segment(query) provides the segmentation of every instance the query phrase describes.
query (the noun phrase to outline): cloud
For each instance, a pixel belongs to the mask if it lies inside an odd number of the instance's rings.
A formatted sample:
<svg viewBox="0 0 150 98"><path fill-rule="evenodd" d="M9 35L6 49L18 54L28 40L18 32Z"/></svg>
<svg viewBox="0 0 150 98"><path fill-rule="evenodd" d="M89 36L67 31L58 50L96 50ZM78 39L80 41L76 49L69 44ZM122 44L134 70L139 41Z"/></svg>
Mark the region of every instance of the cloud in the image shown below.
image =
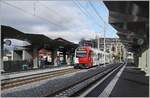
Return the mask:
<svg viewBox="0 0 150 98"><path fill-rule="evenodd" d="M82 38L87 39L87 40L96 38L96 35L100 37L103 36L99 33L97 33L91 32L87 30L83 30L82 32L59 32L47 33L48 35L46 36L50 36L55 39L56 38L59 36L61 36L61 37L73 42L78 43Z"/></svg>
<svg viewBox="0 0 150 98"><path fill-rule="evenodd" d="M43 34L53 39L58 37L62 37L70 41L76 42L76 43L82 38L88 39L93 38L95 37L94 32L96 32L96 30L90 25L89 24L89 18L85 17L75 5L72 1L26 1L7 1L2 0L1 3L1 16L2 24L5 25L11 26L17 29L26 33Z"/></svg>

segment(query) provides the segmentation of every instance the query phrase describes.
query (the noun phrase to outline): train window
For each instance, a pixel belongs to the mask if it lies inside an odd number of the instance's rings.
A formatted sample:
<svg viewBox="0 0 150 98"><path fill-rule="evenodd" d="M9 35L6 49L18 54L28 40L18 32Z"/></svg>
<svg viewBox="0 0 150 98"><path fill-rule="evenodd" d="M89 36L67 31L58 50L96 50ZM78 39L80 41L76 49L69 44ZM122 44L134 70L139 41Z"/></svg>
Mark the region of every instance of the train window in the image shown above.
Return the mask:
<svg viewBox="0 0 150 98"><path fill-rule="evenodd" d="M87 55L86 51L77 51L76 56L77 57L81 57L79 58L83 57L86 57Z"/></svg>
<svg viewBox="0 0 150 98"><path fill-rule="evenodd" d="M76 57L86 57L88 55L85 53L78 53L77 52Z"/></svg>

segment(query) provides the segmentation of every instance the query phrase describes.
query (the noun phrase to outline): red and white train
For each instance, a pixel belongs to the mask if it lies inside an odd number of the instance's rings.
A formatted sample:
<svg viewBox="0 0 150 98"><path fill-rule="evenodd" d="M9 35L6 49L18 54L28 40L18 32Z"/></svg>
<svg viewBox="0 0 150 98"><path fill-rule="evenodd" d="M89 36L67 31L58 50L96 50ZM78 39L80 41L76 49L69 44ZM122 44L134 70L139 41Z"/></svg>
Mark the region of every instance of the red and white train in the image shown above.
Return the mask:
<svg viewBox="0 0 150 98"><path fill-rule="evenodd" d="M88 47L78 47L75 51L75 56L74 60L75 64L74 67L77 68L88 68L98 65L104 64L104 52L94 48ZM105 55L105 63L109 63L113 60L110 58L112 58L111 54L106 52Z"/></svg>

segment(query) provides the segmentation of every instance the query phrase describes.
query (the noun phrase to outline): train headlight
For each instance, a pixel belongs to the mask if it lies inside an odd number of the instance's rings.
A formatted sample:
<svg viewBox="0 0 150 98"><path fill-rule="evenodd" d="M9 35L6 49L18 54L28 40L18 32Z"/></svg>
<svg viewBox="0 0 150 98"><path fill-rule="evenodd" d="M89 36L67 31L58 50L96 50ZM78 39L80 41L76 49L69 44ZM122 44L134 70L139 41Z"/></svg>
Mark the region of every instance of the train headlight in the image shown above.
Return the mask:
<svg viewBox="0 0 150 98"><path fill-rule="evenodd" d="M75 58L75 62L76 64L79 63L79 59L77 58Z"/></svg>

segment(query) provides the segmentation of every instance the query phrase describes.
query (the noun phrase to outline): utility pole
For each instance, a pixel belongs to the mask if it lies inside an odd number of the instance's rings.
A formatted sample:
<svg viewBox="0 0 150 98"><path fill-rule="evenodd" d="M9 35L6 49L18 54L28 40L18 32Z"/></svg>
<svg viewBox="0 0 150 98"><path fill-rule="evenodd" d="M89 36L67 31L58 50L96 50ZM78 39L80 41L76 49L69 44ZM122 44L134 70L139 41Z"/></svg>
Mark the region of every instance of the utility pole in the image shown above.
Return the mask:
<svg viewBox="0 0 150 98"><path fill-rule="evenodd" d="M98 50L100 50L99 41L99 37L100 36L96 35L97 39L97 46Z"/></svg>
<svg viewBox="0 0 150 98"><path fill-rule="evenodd" d="M105 52L106 54L106 48L105 35L105 22L104 24L104 66L105 68L105 63L106 57Z"/></svg>
<svg viewBox="0 0 150 98"><path fill-rule="evenodd" d="M4 72L4 67L3 56L4 52L3 54L4 44L4 42L2 33L1 29L2 29L0 25L0 37L1 35L0 44L0 48L1 46L0 53L0 63L1 61L0 67L0 71L3 72ZM0 0L0 14L1 16L2 8L2 1ZM2 18L0 16L0 21L2 24Z"/></svg>

